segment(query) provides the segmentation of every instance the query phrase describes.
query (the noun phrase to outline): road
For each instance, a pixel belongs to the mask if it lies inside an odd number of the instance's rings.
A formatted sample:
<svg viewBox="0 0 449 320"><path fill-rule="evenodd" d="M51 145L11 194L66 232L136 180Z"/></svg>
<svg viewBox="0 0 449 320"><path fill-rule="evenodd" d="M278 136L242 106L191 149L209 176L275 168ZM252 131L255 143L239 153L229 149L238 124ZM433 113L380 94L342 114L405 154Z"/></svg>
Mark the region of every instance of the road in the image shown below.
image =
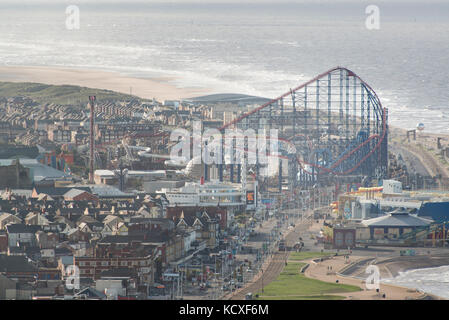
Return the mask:
<svg viewBox="0 0 449 320"><path fill-rule="evenodd" d="M247 293L252 293L261 292L263 287L277 278L282 271L288 259L290 252L287 251L283 252L275 251L272 256L263 267L263 271L259 272L250 284L248 284L243 288L229 295L224 297L224 299L239 300L244 300ZM302 220L300 219L295 222L295 227L286 234L284 238L288 247L292 247L298 240L299 236L302 237L306 249L314 246L313 240L310 240L310 236L306 236L308 229L311 225L311 221L307 219Z"/></svg>
<svg viewBox="0 0 449 320"><path fill-rule="evenodd" d="M242 288L236 290L223 295L222 286L222 280L215 281L211 279L212 288L202 291L196 286L192 287L189 283L185 283L184 300L191 300L208 299L239 300L245 299L245 295L250 292L253 293L260 292L264 286L276 279L282 271L289 256L289 252L278 252L276 239L280 237L277 232L282 232L281 238L285 239L287 247L292 247L298 240L300 235L304 244L304 250L316 250L315 241L310 238L311 233L309 228L312 224L311 217L312 211L309 211L305 214L310 218L296 219L291 218L291 213L298 213L297 209L291 212L283 211L290 215L290 219L283 224L281 228L277 229L276 226L279 220L275 218L271 218L263 222L262 226L257 225L255 229L256 235L250 238L244 246L260 249L264 243L270 242L271 246L267 253L264 257L263 261L256 261L256 254L236 254L236 261L242 262L246 259L251 262L252 273L246 273L244 277L246 285ZM293 228L288 226L292 221L296 226ZM248 266L248 263L246 263L245 270ZM232 268L227 271L232 272ZM256 275L252 272L258 272Z"/></svg>
<svg viewBox="0 0 449 320"><path fill-rule="evenodd" d="M394 145L394 148L391 148L391 151L396 155L400 154L405 162L407 167L408 168L410 172L418 173L422 176L431 176L431 175L427 169L420 160L420 159L408 150L398 145Z"/></svg>
<svg viewBox="0 0 449 320"><path fill-rule="evenodd" d="M193 286L189 283L185 283L185 289L183 299L188 300L212 299L213 300L218 299L224 295L224 293L221 288L223 283L221 278L216 281L211 280L212 287L207 290L201 291L198 286ZM249 239L245 245L256 249L260 249L264 243L270 240L270 236L278 221L277 219L273 217L262 222L262 227L259 223L254 229L257 234ZM251 261L252 269L257 271L261 262L256 262L256 254L246 254L238 253L236 256L236 260L241 262L246 260ZM251 281L254 275L248 272L245 276L245 282ZM228 278L233 270L231 266L226 269L226 274Z"/></svg>

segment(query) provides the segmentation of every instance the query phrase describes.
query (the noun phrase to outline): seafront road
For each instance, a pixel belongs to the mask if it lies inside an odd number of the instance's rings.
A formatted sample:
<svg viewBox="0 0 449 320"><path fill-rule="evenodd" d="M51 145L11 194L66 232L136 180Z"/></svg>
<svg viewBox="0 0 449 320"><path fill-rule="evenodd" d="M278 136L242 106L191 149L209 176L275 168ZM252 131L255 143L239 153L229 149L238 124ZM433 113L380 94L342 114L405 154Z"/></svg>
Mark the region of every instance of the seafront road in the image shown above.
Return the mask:
<svg viewBox="0 0 449 320"><path fill-rule="evenodd" d="M261 292L263 287L277 278L282 271L288 259L290 252L288 251L277 251L275 250L271 258L268 258L266 262L262 267L263 271L259 271L252 281L242 288L224 297L223 300L244 300L247 293L252 293ZM303 240L305 249L309 249L313 248L314 244L310 237L309 229L312 224L309 210L307 217L297 219L294 223L295 227L288 230L284 236L287 247L292 247L298 240L300 236Z"/></svg>

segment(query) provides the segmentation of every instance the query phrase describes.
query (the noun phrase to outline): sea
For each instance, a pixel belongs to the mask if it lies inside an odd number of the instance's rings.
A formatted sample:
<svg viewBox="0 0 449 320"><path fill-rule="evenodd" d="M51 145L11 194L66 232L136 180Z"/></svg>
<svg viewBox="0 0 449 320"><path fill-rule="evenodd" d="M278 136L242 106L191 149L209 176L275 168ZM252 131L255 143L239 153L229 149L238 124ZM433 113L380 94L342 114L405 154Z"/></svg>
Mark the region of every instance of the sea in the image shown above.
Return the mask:
<svg viewBox="0 0 449 320"><path fill-rule="evenodd" d="M419 290L445 299L449 299L449 266L440 266L442 267L417 269L401 272L394 278L381 280L381 282Z"/></svg>
<svg viewBox="0 0 449 320"><path fill-rule="evenodd" d="M426 132L449 134L449 0L406 1L402 0L298 0L289 2L260 0L152 1L120 0L76 1L54 0L0 0L0 66L45 66L117 71L129 76L146 77L170 77L172 83L180 87L206 88L215 93L239 93L275 98L315 76L336 66L344 66L354 71L376 91L383 105L389 109L389 124L412 130L419 123L423 123ZM79 29L66 28L68 5L76 5L79 10ZM379 16L379 29L368 29L366 23L373 13L366 8L373 4L377 5Z"/></svg>

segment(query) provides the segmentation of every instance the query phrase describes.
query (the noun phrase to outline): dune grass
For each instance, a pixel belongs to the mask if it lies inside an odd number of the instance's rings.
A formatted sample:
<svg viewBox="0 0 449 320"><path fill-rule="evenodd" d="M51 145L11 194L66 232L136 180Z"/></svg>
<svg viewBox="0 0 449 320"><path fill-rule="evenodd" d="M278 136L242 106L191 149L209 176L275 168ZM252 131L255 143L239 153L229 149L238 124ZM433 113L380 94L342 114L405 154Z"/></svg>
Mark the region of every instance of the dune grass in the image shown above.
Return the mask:
<svg viewBox="0 0 449 320"><path fill-rule="evenodd" d="M40 103L52 103L66 105L71 104L75 105L82 104L87 104L89 95L97 95L97 101L106 100L129 100L137 97L108 90L96 89L70 85L51 85L36 83L32 83L0 82L0 97L10 97L21 96L30 98Z"/></svg>

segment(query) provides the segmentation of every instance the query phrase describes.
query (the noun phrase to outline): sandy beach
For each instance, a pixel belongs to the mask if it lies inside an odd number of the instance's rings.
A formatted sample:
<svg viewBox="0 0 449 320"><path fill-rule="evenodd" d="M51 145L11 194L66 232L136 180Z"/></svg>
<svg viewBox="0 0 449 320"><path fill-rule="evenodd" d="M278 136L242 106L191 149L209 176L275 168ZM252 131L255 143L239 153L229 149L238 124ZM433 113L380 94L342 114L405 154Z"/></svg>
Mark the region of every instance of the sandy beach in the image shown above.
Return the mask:
<svg viewBox="0 0 449 320"><path fill-rule="evenodd" d="M155 98L159 101L194 97L210 93L209 89L193 88L181 88L173 84L174 78L167 77L161 78L143 78L126 76L118 72L93 70L73 68L39 67L30 67L2 66L0 69L0 81L11 82L33 82L54 85L74 85L92 88L105 89L127 94L131 93L136 96L147 99Z"/></svg>

